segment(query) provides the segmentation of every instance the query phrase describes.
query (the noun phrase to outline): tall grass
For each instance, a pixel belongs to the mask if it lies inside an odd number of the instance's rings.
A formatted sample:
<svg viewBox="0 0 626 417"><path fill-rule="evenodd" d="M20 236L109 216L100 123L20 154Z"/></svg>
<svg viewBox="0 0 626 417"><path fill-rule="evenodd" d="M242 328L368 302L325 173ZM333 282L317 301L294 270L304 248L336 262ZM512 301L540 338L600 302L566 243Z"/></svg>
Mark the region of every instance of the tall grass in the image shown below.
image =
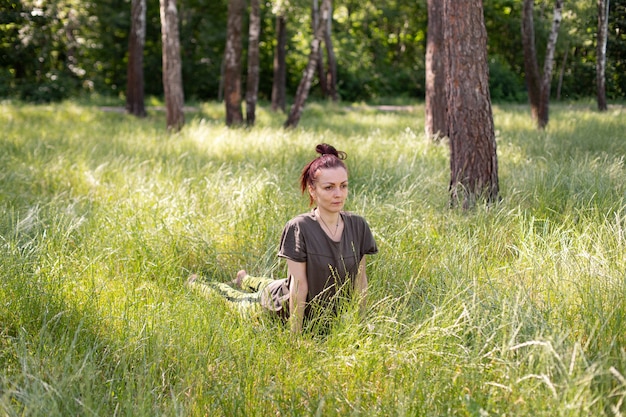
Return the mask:
<svg viewBox="0 0 626 417"><path fill-rule="evenodd" d="M495 107L502 201L493 207L465 212L447 209L448 149L423 138L422 107L398 113L310 104L298 130L282 131L283 116L260 110L257 127L248 130L223 128L222 105L206 103L187 115L188 123L180 134L166 134L163 114L153 110L144 120L71 102L43 107L7 102L1 104L0 177L0 412L4 415L104 415L108 416L199 415L342 415L453 415L620 416L626 412L626 168L625 107L616 106L602 115L583 105L554 105L548 130L536 132L525 107ZM256 274L283 277L286 267L275 258L280 232L287 219L308 209L308 200L298 194L298 173L322 140L348 151L351 187L348 209L367 216L381 251L369 259L369 310L362 320L350 304L326 335L310 333L294 338L283 324L264 317L241 318L220 297L201 298L183 285L189 273L198 272L212 280L229 281L242 266Z"/></svg>

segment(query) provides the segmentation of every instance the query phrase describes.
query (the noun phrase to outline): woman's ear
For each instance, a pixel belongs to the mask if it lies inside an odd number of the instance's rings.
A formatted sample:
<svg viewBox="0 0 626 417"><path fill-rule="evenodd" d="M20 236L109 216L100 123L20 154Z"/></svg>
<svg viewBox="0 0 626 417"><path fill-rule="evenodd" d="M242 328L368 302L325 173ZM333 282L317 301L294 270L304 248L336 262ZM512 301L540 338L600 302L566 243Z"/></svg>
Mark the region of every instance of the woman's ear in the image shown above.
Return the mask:
<svg viewBox="0 0 626 417"><path fill-rule="evenodd" d="M309 184L308 187L308 191L311 197L315 202L316 199L315 186L311 184Z"/></svg>

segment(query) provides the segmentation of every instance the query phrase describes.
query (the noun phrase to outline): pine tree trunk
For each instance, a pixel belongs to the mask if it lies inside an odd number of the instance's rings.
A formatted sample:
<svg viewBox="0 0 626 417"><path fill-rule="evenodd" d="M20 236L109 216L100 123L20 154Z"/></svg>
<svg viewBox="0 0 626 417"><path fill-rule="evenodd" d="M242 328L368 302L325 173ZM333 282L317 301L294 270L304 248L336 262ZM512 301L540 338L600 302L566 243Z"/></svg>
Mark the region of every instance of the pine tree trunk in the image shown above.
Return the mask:
<svg viewBox="0 0 626 417"><path fill-rule="evenodd" d="M448 132L451 152L450 160L451 172L450 190L452 206L461 205L466 209L471 207L479 200L483 199L488 202L497 201L499 189L498 180L498 169L494 125L488 83L487 38L483 14L482 0L470 0L459 2L452 0L444 0L444 18L445 24L444 35L447 59L446 77L447 81Z"/></svg>
<svg viewBox="0 0 626 417"><path fill-rule="evenodd" d="M539 66L537 60L534 29L534 19L533 15L534 9L534 0L524 0L522 16L522 38L524 57L524 67L526 75L526 83L532 119L536 121L539 120L539 113L541 97L541 88Z"/></svg>
<svg viewBox="0 0 626 417"><path fill-rule="evenodd" d="M293 105L287 120L284 125L285 128L292 128L298 125L309 91L315 72L319 50L323 34L325 21L329 18L330 4L330 0L323 0L321 10L321 24L318 26L311 43L311 51L309 55L308 63L297 90Z"/></svg>
<svg viewBox="0 0 626 417"><path fill-rule="evenodd" d="M272 102L272 106L271 107L273 111L282 110L284 113L286 106L286 45L287 41L286 30L286 19L284 15L280 14L276 18L276 30L277 42L274 55L273 67Z"/></svg>
<svg viewBox="0 0 626 417"><path fill-rule="evenodd" d="M444 39L443 10L443 4L441 0L428 0L428 23L427 34L426 67L425 121L425 132L428 137L433 138L437 138L447 136L446 107L446 78L445 80L446 57Z"/></svg>
<svg viewBox="0 0 626 417"><path fill-rule="evenodd" d="M128 113L140 117L145 117L146 113L144 101L144 83L143 54L145 42L146 22L146 0L132 0L131 7L131 29L129 39L129 54L127 70L126 109Z"/></svg>
<svg viewBox="0 0 626 417"><path fill-rule="evenodd" d="M606 67L606 53L608 34L608 21L610 0L597 0L598 14L598 24L596 62L596 73L597 95L598 111L607 111L606 86L606 81L605 77Z"/></svg>
<svg viewBox="0 0 626 417"><path fill-rule="evenodd" d="M226 126L243 124L243 117L241 105L242 98L241 75L242 32L243 24L243 17L246 5L245 0L229 0L228 7L227 36L225 55L224 91L226 114Z"/></svg>
<svg viewBox="0 0 626 417"><path fill-rule="evenodd" d="M259 0L250 0L250 15L249 32L248 55L248 70L246 88L246 125L253 126L255 122L255 113L258 95L259 75L259 40L261 28Z"/></svg>
<svg viewBox="0 0 626 417"><path fill-rule="evenodd" d="M167 127L169 130L176 131L180 130L184 124L184 95L183 91L179 33L178 24L178 15L176 5L176 0L160 0L160 6L162 29L163 65L163 82L165 95Z"/></svg>

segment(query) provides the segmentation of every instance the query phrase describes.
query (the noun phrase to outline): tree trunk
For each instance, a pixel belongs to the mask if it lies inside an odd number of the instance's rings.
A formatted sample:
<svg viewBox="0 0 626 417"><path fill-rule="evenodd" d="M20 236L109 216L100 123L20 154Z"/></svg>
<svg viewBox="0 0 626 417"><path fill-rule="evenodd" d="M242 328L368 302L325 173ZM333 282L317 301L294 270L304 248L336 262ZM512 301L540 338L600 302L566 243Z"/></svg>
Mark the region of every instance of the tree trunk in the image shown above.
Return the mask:
<svg viewBox="0 0 626 417"><path fill-rule="evenodd" d="M596 77L597 95L598 111L607 111L606 88L605 74L606 70L606 53L608 34L608 21L610 0L597 0L598 14L597 52L596 63Z"/></svg>
<svg viewBox="0 0 626 417"><path fill-rule="evenodd" d="M287 41L286 30L286 18L282 13L276 16L276 26L277 42L274 55L273 68L272 103L271 107L273 111L282 110L284 113L286 106L286 45Z"/></svg>
<svg viewBox="0 0 626 417"><path fill-rule="evenodd" d="M561 97L561 93L564 75L566 70L567 64L567 60L569 53L569 47L566 47L565 50L562 62L561 68L559 72L559 76L558 81L556 92L556 101L560 101Z"/></svg>
<svg viewBox="0 0 626 417"><path fill-rule="evenodd" d="M324 66L323 53L321 46L318 51L317 61L316 65L319 83L323 98L324 97L328 97L329 93L326 81L326 75ZM317 31L319 26L323 24L320 21L320 16L318 0L312 0L312 15L311 13L312 28L314 35Z"/></svg>
<svg viewBox="0 0 626 417"><path fill-rule="evenodd" d="M428 138L437 138L447 136L446 107L446 86L445 71L446 65L445 61L446 57L444 39L443 10L443 3L439 0L428 0L428 23L427 34L426 67L425 121L425 132Z"/></svg>
<svg viewBox="0 0 626 417"><path fill-rule="evenodd" d="M524 0L522 19L522 38L524 53L524 63L526 74L526 78L532 117L537 123L538 128L543 129L547 126L549 119L549 106L551 87L552 72L554 64L554 56L559 29L562 18L562 14L563 0L556 0L553 12L552 25L547 44L543 70L543 74L540 74L535 45L533 12L534 4L534 0Z"/></svg>
<svg viewBox="0 0 626 417"><path fill-rule="evenodd" d="M324 42L326 46L328 67L326 75L326 85L328 96L335 102L339 100L337 89L337 63L331 36L332 32L332 0L330 2L329 17L325 25L324 38Z"/></svg>
<svg viewBox="0 0 626 417"><path fill-rule="evenodd" d="M253 126L255 122L255 113L258 95L259 77L259 40L261 28L259 0L250 0L250 7L249 39L248 48L248 70L246 88L246 122L248 126Z"/></svg>
<svg viewBox="0 0 626 417"><path fill-rule="evenodd" d="M489 202L497 201L499 189L496 144L488 81L487 36L484 22L482 0L468 0L461 2L453 0L444 0L444 39L447 57L446 64L448 122L447 126L451 152L450 160L451 172L450 190L451 196L451 206L461 205L466 209L472 207L479 198Z"/></svg>
<svg viewBox="0 0 626 417"><path fill-rule="evenodd" d="M227 36L225 55L224 90L226 113L226 126L243 124L243 117L241 105L242 98L241 75L242 32L243 24L243 17L246 3L245 0L229 0L228 7Z"/></svg>
<svg viewBox="0 0 626 417"><path fill-rule="evenodd" d="M541 94L541 85L540 80L541 78L537 58L534 29L534 19L533 15L534 7L534 0L524 0L521 25L524 57L524 68L526 75L526 83L532 119L536 121L539 119L539 113Z"/></svg>
<svg viewBox="0 0 626 417"><path fill-rule="evenodd" d="M181 129L184 124L184 97L182 79L182 72L181 65L178 15L176 5L176 0L160 0L160 8L162 32L163 64L163 82L166 107L166 112L167 126L168 130L177 131Z"/></svg>
<svg viewBox="0 0 626 417"><path fill-rule="evenodd" d="M541 86L541 96L539 112L538 127L543 130L547 125L549 120L549 107L551 88L552 73L554 65L554 57L562 15L563 0L556 0L552 20L552 26L546 49L546 54L544 62L543 76Z"/></svg>
<svg viewBox="0 0 626 417"><path fill-rule="evenodd" d="M287 120L284 125L285 128L292 128L298 125L308 95L312 80L314 75L320 46L323 35L325 21L329 18L330 4L330 0L323 0L321 10L321 21L314 34L311 44L311 50L306 68L297 90L293 105Z"/></svg>
<svg viewBox="0 0 626 417"><path fill-rule="evenodd" d="M127 72L126 109L128 113L140 117L145 117L146 115L144 100L144 82L143 59L143 54L145 42L146 22L146 0L132 0L131 9L131 29L129 39L129 52Z"/></svg>

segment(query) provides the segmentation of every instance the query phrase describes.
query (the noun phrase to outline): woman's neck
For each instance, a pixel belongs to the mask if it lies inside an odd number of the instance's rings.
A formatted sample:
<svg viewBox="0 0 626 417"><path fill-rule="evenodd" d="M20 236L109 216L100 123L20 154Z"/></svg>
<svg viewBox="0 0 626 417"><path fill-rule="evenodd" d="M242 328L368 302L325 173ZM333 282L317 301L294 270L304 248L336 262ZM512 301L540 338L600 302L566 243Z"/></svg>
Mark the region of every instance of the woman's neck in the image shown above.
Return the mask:
<svg viewBox="0 0 626 417"><path fill-rule="evenodd" d="M322 210L318 207L316 209L316 215L317 215L325 222L329 225L334 225L338 224L340 217L340 213L338 212L330 212Z"/></svg>

